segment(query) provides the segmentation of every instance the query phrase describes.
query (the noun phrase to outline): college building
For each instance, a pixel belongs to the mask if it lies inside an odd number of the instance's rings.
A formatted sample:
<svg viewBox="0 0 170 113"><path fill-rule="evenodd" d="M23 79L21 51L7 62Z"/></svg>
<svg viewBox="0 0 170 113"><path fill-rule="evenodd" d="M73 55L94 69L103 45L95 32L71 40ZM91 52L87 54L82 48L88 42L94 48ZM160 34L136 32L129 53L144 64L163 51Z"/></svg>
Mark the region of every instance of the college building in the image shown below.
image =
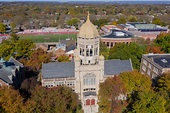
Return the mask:
<svg viewBox="0 0 170 113"><path fill-rule="evenodd" d="M118 75L123 72L128 71L132 71L133 69L132 64L130 59L128 60L121 60L117 59L111 60L104 60L104 56L103 55L99 55L99 50L100 38L101 38L96 28L91 22L89 18L89 13L87 19L87 20L80 28L79 32L77 36L77 46L75 50L74 51L74 57L72 62L54 62L44 63L42 66L42 86L45 87L53 87L60 86L64 85L69 87L78 94L80 101L81 99L82 108L84 111L84 113L94 113L98 112L98 98L99 84L103 82L108 77L112 77Z"/></svg>
<svg viewBox="0 0 170 113"><path fill-rule="evenodd" d="M169 72L170 72L170 54L144 54L142 57L141 62L140 71L143 75L144 74L148 75L151 79L155 80L164 73Z"/></svg>

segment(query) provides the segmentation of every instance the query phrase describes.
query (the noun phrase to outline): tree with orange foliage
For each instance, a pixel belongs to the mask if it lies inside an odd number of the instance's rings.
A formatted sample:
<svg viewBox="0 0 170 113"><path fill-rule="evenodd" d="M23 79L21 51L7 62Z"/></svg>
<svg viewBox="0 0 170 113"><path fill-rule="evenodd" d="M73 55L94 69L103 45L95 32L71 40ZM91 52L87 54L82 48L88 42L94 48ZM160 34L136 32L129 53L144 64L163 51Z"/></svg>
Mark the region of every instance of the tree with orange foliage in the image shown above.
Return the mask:
<svg viewBox="0 0 170 113"><path fill-rule="evenodd" d="M99 101L100 99L99 104L98 102L100 109L99 107L100 112L107 113L121 113L126 106L127 104L125 100L118 99L119 96L122 95L126 96L126 90L124 84L119 76L113 76L115 77L107 78L104 82L100 84L99 97Z"/></svg>
<svg viewBox="0 0 170 113"><path fill-rule="evenodd" d="M157 54L155 53L161 54L165 53L161 50L161 47L153 45L149 45L148 47L147 45L146 52L147 53L154 53Z"/></svg>
<svg viewBox="0 0 170 113"><path fill-rule="evenodd" d="M46 53L43 49L38 48L38 49L33 51L33 52L28 60L27 59L23 59L23 58L19 60L27 67L28 67L34 71L39 71L40 67L41 69L42 63L46 63L50 61L51 59L51 54L50 53Z"/></svg>
<svg viewBox="0 0 170 113"><path fill-rule="evenodd" d="M33 112L32 109L33 111L32 106L36 105L34 104L36 103L31 100L28 100L25 102L23 97L20 95L19 91L16 90L10 87L1 87L0 90L0 109L1 113L29 113Z"/></svg>

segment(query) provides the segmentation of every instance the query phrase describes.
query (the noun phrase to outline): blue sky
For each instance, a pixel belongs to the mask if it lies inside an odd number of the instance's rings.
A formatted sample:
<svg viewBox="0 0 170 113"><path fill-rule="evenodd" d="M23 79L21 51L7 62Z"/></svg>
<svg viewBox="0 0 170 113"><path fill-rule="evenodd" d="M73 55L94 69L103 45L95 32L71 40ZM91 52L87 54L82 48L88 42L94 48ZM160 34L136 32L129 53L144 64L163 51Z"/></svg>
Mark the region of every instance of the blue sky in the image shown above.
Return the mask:
<svg viewBox="0 0 170 113"><path fill-rule="evenodd" d="M168 1L169 3L170 0L0 0L0 2L7 2L20 1L57 1L61 2L72 1L107 1L105 2L110 1Z"/></svg>
<svg viewBox="0 0 170 113"><path fill-rule="evenodd" d="M67 1L170 1L170 0L0 0L1 1L58 1L62 2Z"/></svg>

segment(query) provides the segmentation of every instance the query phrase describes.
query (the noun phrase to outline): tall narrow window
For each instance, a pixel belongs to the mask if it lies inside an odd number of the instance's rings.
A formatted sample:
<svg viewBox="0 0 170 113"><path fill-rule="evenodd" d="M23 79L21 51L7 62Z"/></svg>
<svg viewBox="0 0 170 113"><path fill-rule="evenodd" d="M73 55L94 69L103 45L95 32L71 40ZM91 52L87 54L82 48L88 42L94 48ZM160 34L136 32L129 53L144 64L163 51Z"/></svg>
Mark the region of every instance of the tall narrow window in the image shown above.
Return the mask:
<svg viewBox="0 0 170 113"><path fill-rule="evenodd" d="M89 56L89 49L86 49L86 56Z"/></svg>
<svg viewBox="0 0 170 113"><path fill-rule="evenodd" d="M91 48L90 50L90 56L94 55L93 54L93 52Z"/></svg>

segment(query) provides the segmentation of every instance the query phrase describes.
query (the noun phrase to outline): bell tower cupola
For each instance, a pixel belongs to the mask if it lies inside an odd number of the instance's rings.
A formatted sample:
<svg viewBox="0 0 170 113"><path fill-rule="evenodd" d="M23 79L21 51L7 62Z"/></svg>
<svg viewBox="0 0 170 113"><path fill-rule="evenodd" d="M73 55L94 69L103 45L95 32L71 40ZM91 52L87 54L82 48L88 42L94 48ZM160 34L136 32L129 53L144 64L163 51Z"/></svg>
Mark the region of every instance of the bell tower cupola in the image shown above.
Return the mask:
<svg viewBox="0 0 170 113"><path fill-rule="evenodd" d="M88 13L87 19L85 23L81 26L79 32L77 36L77 43L78 55L80 58L81 65L94 64L98 63L99 53L99 39L100 37L98 31L95 26L91 23L90 18L90 14Z"/></svg>

